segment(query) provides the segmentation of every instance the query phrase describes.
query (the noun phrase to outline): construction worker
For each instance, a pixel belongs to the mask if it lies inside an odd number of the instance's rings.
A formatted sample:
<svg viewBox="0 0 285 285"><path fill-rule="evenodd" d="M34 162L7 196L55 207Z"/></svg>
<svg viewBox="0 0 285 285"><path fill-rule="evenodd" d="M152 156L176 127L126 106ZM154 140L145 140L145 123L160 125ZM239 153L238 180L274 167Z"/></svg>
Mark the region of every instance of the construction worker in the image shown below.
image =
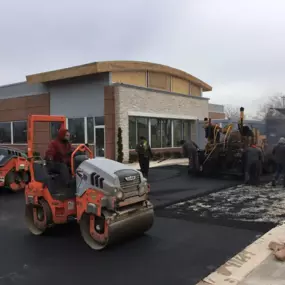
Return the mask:
<svg viewBox="0 0 285 285"><path fill-rule="evenodd" d="M211 119L205 118L204 119L204 124L203 128L205 129L205 137L207 140L207 142L214 143L214 141L217 143L221 142L220 141L220 133L221 129L218 124L213 124L211 123Z"/></svg>
<svg viewBox="0 0 285 285"><path fill-rule="evenodd" d="M191 140L188 142L184 141L186 140L181 140L180 143L181 147L182 145L183 156L188 158L189 159L188 172L189 174L191 171L191 167L194 174L197 170L198 158L198 150L199 148L197 144Z"/></svg>
<svg viewBox="0 0 285 285"><path fill-rule="evenodd" d="M277 183L281 174L285 175L285 138L283 137L282 136L279 140L278 144L273 148L272 154L273 154L276 165L276 171L272 181L272 186L276 186L276 181ZM285 188L285 179L283 179L283 185Z"/></svg>
<svg viewBox="0 0 285 285"><path fill-rule="evenodd" d="M253 143L251 143L249 147L245 150L245 183L248 184L258 185L260 181L260 177L262 168L263 157L261 149L260 149Z"/></svg>
<svg viewBox="0 0 285 285"><path fill-rule="evenodd" d="M142 173L145 178L148 178L149 168L150 158L152 158L152 152L150 146L148 142L144 136L141 136L140 138L140 142L138 143L136 147L136 151L138 155L139 165L140 163L140 168Z"/></svg>
<svg viewBox="0 0 285 285"><path fill-rule="evenodd" d="M71 177L70 175L71 157L72 152L73 148L70 142L70 132L66 129L61 129L58 131L58 135L55 140L51 141L46 152L45 158L50 171L52 172L59 173L62 179L64 184L68 185Z"/></svg>

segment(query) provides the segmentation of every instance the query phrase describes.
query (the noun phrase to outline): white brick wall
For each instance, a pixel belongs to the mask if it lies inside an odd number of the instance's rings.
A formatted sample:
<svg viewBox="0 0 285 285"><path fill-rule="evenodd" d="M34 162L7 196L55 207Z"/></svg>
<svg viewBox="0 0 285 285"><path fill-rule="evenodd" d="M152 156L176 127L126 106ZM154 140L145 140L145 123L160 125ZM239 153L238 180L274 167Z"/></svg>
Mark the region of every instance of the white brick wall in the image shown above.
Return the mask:
<svg viewBox="0 0 285 285"><path fill-rule="evenodd" d="M116 139L118 127L122 127L124 161L128 161L129 157L129 140L128 117L129 115L140 114L143 116L163 117L170 118L191 119L195 120L198 119L204 120L204 117L208 117L208 100L204 100L198 99L184 95L171 94L163 92L140 88L121 85L117 85L115 96L116 128ZM191 128L191 134L195 141L196 135L196 124L194 120ZM116 146L116 154L117 152L117 144Z"/></svg>

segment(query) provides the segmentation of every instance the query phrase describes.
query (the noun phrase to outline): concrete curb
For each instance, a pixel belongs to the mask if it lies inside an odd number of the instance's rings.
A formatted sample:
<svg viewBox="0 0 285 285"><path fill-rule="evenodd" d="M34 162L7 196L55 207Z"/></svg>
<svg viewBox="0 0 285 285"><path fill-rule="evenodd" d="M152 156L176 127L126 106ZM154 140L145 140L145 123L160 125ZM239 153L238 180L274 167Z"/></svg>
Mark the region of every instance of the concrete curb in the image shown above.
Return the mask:
<svg viewBox="0 0 285 285"><path fill-rule="evenodd" d="M177 166L181 165L186 166L188 165L188 160L182 161L174 161L168 160L170 161L165 160L164 161L158 162L154 162L150 163L150 169L152 168L168 166ZM134 163L136 164L125 164L138 170L140 169L140 168L138 163Z"/></svg>
<svg viewBox="0 0 285 285"><path fill-rule="evenodd" d="M255 269L271 255L272 251L267 247L271 241L284 242L285 238L285 224L283 224L274 228L265 234L236 255L221 266L215 271L203 279L195 285L238 285Z"/></svg>

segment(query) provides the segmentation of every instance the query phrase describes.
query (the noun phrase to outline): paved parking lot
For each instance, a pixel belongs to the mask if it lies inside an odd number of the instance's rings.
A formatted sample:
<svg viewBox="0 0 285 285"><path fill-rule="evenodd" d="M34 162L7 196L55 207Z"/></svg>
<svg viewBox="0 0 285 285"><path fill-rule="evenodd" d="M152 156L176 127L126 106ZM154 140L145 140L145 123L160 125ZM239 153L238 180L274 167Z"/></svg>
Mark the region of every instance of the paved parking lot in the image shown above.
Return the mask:
<svg viewBox="0 0 285 285"><path fill-rule="evenodd" d="M76 224L67 225L57 229L51 236L39 237L31 236L25 226L23 217L24 209L24 198L23 193L12 194L4 192L0 194L0 228L1 232L0 255L0 284L43 284L66 284L93 283L110 285L157 284L171 285L175 284L186 285L193 285L258 237L262 232L215 225L181 220L170 217L156 217L154 227L144 236L110 248L105 251L99 252L92 251L84 243L80 236L79 230ZM152 198L157 205L161 205L173 199L178 199L211 190L214 187L221 187L224 182L220 181L199 181L186 175L183 168L171 168L153 170L150 178Z"/></svg>

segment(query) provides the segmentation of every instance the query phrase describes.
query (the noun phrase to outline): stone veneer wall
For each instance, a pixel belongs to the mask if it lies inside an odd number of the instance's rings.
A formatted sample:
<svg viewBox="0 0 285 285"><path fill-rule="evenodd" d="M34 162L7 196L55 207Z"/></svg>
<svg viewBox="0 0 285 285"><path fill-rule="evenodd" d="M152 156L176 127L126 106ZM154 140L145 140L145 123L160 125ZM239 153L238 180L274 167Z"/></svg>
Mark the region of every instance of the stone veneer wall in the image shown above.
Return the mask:
<svg viewBox="0 0 285 285"><path fill-rule="evenodd" d="M113 84L114 91L115 109L115 141L117 141L117 135L118 127L122 128L124 160L125 161L129 161L129 131L128 120L129 112L133 112L146 113L151 116L156 117L160 114L164 114L169 118L175 115L176 118L187 119L193 116L193 120L198 119L204 120L203 119L208 116L208 98L194 97L188 95L174 94L175 93L166 92L140 87L124 85L125 84ZM191 127L191 134L193 139L195 140L197 127L196 121L193 121L193 125ZM115 142L115 148L117 154L117 146Z"/></svg>

